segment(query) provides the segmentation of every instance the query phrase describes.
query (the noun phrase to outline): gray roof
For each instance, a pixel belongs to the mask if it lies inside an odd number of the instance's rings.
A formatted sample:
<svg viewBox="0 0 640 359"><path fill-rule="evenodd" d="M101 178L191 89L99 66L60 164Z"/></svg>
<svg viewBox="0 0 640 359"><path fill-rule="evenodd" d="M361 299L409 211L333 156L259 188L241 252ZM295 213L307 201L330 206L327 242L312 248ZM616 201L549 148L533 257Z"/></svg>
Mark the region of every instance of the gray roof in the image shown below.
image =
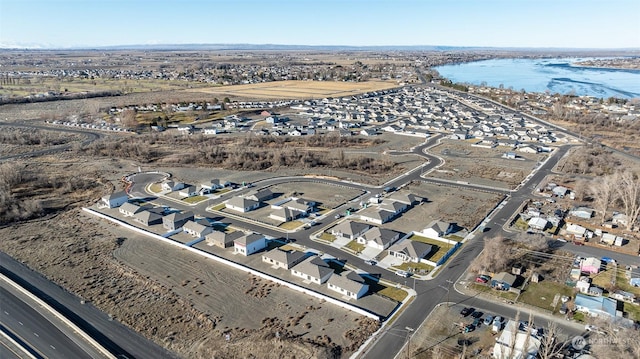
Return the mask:
<svg viewBox="0 0 640 359"><path fill-rule="evenodd" d="M205 236L206 240L210 242L217 243L224 243L226 244L231 243L235 240L245 235L243 231L237 231L229 233L215 230Z"/></svg>
<svg viewBox="0 0 640 359"><path fill-rule="evenodd" d="M239 243L244 245L248 245L264 238L265 238L264 235L255 233L251 233L246 235L245 235L234 240L235 243Z"/></svg>
<svg viewBox="0 0 640 359"><path fill-rule="evenodd" d="M367 224L351 221L345 221L333 227L332 232L339 232L348 235L356 235L367 229L371 227Z"/></svg>
<svg viewBox="0 0 640 359"><path fill-rule="evenodd" d="M505 272L501 272L496 275L493 278L494 281L506 283L510 285L511 286L515 283L516 279L516 276L510 273Z"/></svg>
<svg viewBox="0 0 640 359"><path fill-rule="evenodd" d="M281 263L285 263L290 264L295 262L306 256L306 253L298 251L285 251L279 248L275 248L270 251L263 254L263 257L265 257Z"/></svg>
<svg viewBox="0 0 640 359"><path fill-rule="evenodd" d="M141 207L135 204L128 202L125 203L121 205L119 210L125 212L129 212L134 214L144 209L144 208Z"/></svg>
<svg viewBox="0 0 640 359"><path fill-rule="evenodd" d="M353 293L359 293L361 289L365 286L364 281L357 273L351 271L347 271L339 275L336 274L331 276L328 280L328 283L339 288L341 288ZM359 280L354 277L359 277Z"/></svg>
<svg viewBox="0 0 640 359"><path fill-rule="evenodd" d="M253 200L242 197L236 196L233 197L227 201L227 204L231 205L235 207L246 208L244 209L249 208L254 206L259 203L258 202Z"/></svg>
<svg viewBox="0 0 640 359"><path fill-rule="evenodd" d="M433 220L426 228L426 229L433 228L436 232L441 233L446 233L446 232L450 225L450 223L438 220Z"/></svg>
<svg viewBox="0 0 640 359"><path fill-rule="evenodd" d="M195 218L193 212L189 211L185 212L175 212L168 215L163 218L163 222L171 221L175 222L187 219L191 219Z"/></svg>
<svg viewBox="0 0 640 359"><path fill-rule="evenodd" d="M429 244L421 242L411 240L407 239L390 247L388 251L401 252L408 256L412 258L421 258L425 255L431 252L433 246Z"/></svg>
<svg viewBox="0 0 640 359"><path fill-rule="evenodd" d="M406 204L411 206L412 205L423 200L424 199L413 194L404 192L397 192L395 193L394 193L390 196L387 198L389 199Z"/></svg>
<svg viewBox="0 0 640 359"><path fill-rule="evenodd" d="M314 256L307 258L298 264L293 268L297 271L315 278L321 278L325 277L328 273L333 273L333 269L331 269L327 263L318 256Z"/></svg>
<svg viewBox="0 0 640 359"><path fill-rule="evenodd" d="M134 215L134 219L135 219L141 222L145 222L147 223L152 222L156 220L158 220L163 217L160 214L152 212L148 210L144 210L139 212Z"/></svg>
<svg viewBox="0 0 640 359"><path fill-rule="evenodd" d="M203 225L203 224L195 222L192 220L188 220L183 226L183 230L191 230L197 233L201 233L208 228L212 228L211 227Z"/></svg>
<svg viewBox="0 0 640 359"><path fill-rule="evenodd" d="M364 233L361 237L368 241L374 241L378 244L384 246L394 241L399 233L392 230L387 229L378 227L373 227Z"/></svg>

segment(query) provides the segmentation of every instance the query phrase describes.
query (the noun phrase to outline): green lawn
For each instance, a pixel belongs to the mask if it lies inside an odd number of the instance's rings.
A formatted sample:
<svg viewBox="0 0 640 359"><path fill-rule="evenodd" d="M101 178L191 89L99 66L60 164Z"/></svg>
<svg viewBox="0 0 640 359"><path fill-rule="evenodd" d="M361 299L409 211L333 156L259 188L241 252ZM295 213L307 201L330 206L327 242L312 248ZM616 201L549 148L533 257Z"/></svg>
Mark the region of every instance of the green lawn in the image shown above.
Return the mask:
<svg viewBox="0 0 640 359"><path fill-rule="evenodd" d="M365 245L358 243L354 240L351 240L345 247L351 250L356 253L358 253L365 249Z"/></svg>
<svg viewBox="0 0 640 359"><path fill-rule="evenodd" d="M573 319L579 322L583 322L583 324L585 320L585 316L584 313L580 312L575 312L574 316L573 314Z"/></svg>
<svg viewBox="0 0 640 359"><path fill-rule="evenodd" d="M202 196L191 196L193 197L189 197L182 199L185 202L192 204L194 204L208 199L208 197Z"/></svg>
<svg viewBox="0 0 640 359"><path fill-rule="evenodd" d="M570 296L572 295L572 289L565 285L552 282L543 281L539 283L529 283L526 288L519 297L519 301L531 305L539 307L543 309L554 311L555 309L559 308L561 304L560 300L556 303L556 307L552 307L551 305L556 294Z"/></svg>

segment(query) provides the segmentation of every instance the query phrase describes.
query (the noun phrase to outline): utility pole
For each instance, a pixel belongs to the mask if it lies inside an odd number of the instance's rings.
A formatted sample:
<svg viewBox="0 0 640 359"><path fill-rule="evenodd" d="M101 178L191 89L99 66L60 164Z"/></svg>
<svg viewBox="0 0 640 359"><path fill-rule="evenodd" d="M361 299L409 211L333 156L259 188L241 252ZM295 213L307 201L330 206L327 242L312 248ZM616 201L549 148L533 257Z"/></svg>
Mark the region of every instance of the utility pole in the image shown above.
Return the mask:
<svg viewBox="0 0 640 359"><path fill-rule="evenodd" d="M414 331L414 329L410 327L406 326L408 327L405 327L405 330L407 330L407 359L410 359L411 354L410 349L410 345L411 337Z"/></svg>

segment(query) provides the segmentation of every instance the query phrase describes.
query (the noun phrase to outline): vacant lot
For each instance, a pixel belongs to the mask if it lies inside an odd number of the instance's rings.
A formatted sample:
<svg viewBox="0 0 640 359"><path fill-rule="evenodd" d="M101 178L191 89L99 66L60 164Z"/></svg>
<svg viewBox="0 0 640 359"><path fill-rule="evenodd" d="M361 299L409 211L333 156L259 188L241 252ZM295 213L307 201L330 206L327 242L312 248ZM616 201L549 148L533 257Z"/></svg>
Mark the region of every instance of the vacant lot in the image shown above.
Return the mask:
<svg viewBox="0 0 640 359"><path fill-rule="evenodd" d="M502 158L505 153L513 150L505 147L488 148L474 147L469 142L446 140L440 145L430 150L445 160L445 164L440 168L432 173L434 177L477 184L506 188L512 188L519 184L546 155L542 154L528 154L517 152L518 157L524 160L517 160Z"/></svg>
<svg viewBox="0 0 640 359"><path fill-rule="evenodd" d="M294 182L276 185L268 188L274 193L280 193L284 194L278 200L292 196L301 198L307 200L315 201L320 207L327 208L335 208L352 199L362 194L362 191L357 190L346 187L330 185L322 183Z"/></svg>
<svg viewBox="0 0 640 359"><path fill-rule="evenodd" d="M448 222L455 223L459 226L470 230L478 224L493 208L502 198L503 196L460 188L441 186L434 184L419 182L407 186L406 190L416 195L427 199L426 203L415 206L392 221L385 224L384 227L405 233L412 231L422 231L432 220L441 219Z"/></svg>
<svg viewBox="0 0 640 359"><path fill-rule="evenodd" d="M231 96L243 98L276 99L316 99L328 97L335 97L350 96L372 91L382 90L397 87L396 82L380 81L353 82L312 81L280 81L274 82L218 87L204 88L188 91L198 91L217 96Z"/></svg>

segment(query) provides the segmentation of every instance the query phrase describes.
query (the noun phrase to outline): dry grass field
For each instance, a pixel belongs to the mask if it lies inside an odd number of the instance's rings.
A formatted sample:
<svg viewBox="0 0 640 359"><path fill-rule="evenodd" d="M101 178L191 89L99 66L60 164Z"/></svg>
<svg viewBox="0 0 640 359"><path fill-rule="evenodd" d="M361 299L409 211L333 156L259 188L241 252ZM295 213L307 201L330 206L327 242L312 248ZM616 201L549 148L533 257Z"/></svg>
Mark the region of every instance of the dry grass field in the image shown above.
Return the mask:
<svg viewBox="0 0 640 359"><path fill-rule="evenodd" d="M338 97L355 95L368 92L393 88L398 86L395 82L391 81L344 82L326 81L281 81L264 83L218 87L214 87L195 89L189 89L190 93L196 91L218 96L232 96L242 98L269 99L316 99L328 97Z"/></svg>

